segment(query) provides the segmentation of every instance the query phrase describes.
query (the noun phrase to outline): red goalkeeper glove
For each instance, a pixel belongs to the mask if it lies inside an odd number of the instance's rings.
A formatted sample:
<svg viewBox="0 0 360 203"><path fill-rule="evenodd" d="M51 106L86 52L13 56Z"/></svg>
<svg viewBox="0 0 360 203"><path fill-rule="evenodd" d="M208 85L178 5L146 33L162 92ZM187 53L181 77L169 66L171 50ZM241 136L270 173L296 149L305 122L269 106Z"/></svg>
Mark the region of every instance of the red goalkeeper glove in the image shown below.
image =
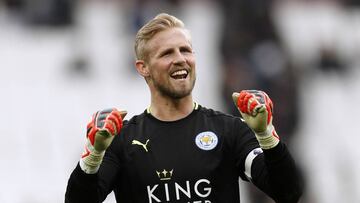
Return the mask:
<svg viewBox="0 0 360 203"><path fill-rule="evenodd" d="M99 168L103 158L105 151L111 143L115 135L119 134L123 124L122 119L126 116L127 112L125 111L120 111L115 108L111 109L108 109L96 112L91 118L91 119L87 126L87 132L85 148L80 160L80 167L85 173L92 174L97 172Z"/></svg>
<svg viewBox="0 0 360 203"><path fill-rule="evenodd" d="M232 97L242 116L244 120L247 124L253 131L262 149L269 149L275 147L279 142L279 138L272 123L273 115L273 104L271 100L265 92L257 90L244 90L239 93L233 93Z"/></svg>

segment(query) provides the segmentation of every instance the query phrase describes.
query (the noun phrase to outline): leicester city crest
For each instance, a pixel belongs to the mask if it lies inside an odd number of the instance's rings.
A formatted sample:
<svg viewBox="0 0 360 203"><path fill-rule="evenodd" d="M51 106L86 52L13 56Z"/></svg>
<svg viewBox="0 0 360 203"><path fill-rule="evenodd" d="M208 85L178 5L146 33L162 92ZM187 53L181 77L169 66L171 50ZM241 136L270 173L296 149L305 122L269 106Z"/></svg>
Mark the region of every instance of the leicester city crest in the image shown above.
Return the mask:
<svg viewBox="0 0 360 203"><path fill-rule="evenodd" d="M218 142L218 138L216 134L210 131L205 131L207 132L202 132L197 135L195 139L195 142L198 147L203 150L211 150L215 148L217 146Z"/></svg>

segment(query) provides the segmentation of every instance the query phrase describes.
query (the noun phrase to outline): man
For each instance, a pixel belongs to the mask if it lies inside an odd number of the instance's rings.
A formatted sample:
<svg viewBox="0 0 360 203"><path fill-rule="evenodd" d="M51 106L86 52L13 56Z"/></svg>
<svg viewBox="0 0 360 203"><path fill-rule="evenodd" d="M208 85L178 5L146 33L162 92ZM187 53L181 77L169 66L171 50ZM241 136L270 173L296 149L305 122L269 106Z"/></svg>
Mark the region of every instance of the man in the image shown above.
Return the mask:
<svg viewBox="0 0 360 203"><path fill-rule="evenodd" d="M138 73L145 78L151 92L151 104L143 113L123 122L126 112L115 109L103 110L94 114L88 126L87 139L84 153L69 180L65 198L66 202L102 202L110 192L114 191L117 202L142 202L151 203L156 202L227 203L240 202L238 178L250 181L271 197L278 202L297 202L301 194L300 179L295 164L285 146L279 139L272 124L272 102L264 92L252 90L233 94L234 101L243 116L244 120L203 107L193 101L192 92L195 82L195 60L190 35L180 20L167 14L159 14L140 29L136 36L135 51L137 59L135 63Z"/></svg>

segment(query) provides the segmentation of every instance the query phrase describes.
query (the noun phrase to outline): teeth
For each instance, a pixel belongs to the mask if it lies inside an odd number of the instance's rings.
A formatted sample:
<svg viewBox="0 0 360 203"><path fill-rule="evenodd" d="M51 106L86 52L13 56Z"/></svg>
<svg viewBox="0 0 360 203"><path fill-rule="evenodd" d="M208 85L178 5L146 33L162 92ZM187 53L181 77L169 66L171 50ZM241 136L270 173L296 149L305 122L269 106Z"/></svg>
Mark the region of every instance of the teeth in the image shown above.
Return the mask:
<svg viewBox="0 0 360 203"><path fill-rule="evenodd" d="M185 70L180 70L175 72L170 76L175 76L187 74L187 71Z"/></svg>

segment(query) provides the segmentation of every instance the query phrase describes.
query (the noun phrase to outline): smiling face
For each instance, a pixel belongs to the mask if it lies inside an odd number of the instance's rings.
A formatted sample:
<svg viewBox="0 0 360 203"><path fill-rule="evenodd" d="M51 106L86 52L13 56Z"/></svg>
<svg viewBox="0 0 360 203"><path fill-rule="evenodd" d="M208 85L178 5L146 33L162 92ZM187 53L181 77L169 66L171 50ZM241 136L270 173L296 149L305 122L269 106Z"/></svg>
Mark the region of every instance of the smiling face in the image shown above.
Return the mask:
<svg viewBox="0 0 360 203"><path fill-rule="evenodd" d="M196 79L195 68L195 59L192 47L190 34L185 29L179 28L169 28L154 35L152 39L149 40L145 48L147 55L146 59L144 60L137 61L136 65L139 71L146 79L152 93L159 94L166 97L177 99L191 95Z"/></svg>

